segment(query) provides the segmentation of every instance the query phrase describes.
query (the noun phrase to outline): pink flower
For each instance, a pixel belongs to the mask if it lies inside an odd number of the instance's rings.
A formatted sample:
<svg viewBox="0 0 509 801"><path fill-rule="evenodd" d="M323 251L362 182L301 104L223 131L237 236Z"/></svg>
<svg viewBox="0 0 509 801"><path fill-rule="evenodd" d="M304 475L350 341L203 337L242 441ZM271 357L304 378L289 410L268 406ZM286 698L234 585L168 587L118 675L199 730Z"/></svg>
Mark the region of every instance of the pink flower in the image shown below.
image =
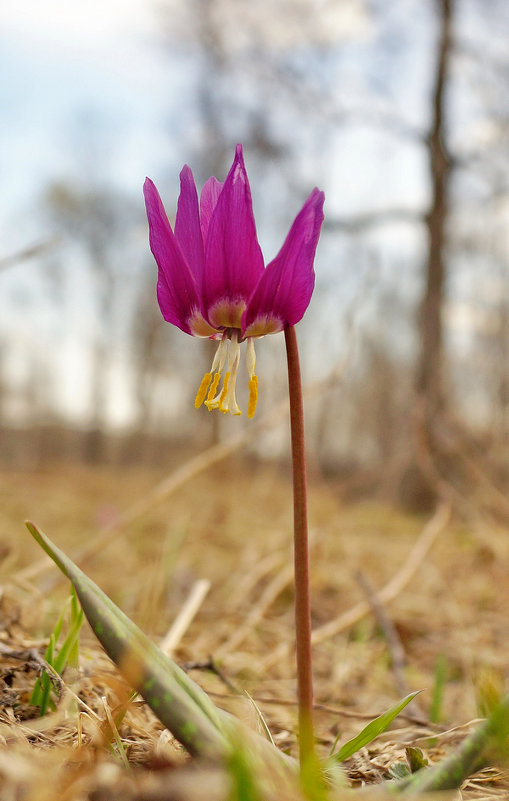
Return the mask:
<svg viewBox="0 0 509 801"><path fill-rule="evenodd" d="M247 364L250 396L247 416L254 416L258 391L253 338L279 332L299 322L308 307L314 287L313 261L323 218L324 194L315 188L298 214L278 255L265 267L257 237L248 178L243 161L242 145L237 145L234 161L223 185L212 176L204 185L199 202L191 169L186 164L180 174L181 188L173 232L156 188L150 178L145 181L144 192L150 231L150 246L158 266L157 296L161 312L166 320L190 335L218 339L219 345L210 372L205 374L197 394L195 406L199 407L204 401L209 410L216 409L234 414L241 414L234 395L240 356L240 343L247 339ZM222 389L217 391L226 362L227 368Z"/></svg>

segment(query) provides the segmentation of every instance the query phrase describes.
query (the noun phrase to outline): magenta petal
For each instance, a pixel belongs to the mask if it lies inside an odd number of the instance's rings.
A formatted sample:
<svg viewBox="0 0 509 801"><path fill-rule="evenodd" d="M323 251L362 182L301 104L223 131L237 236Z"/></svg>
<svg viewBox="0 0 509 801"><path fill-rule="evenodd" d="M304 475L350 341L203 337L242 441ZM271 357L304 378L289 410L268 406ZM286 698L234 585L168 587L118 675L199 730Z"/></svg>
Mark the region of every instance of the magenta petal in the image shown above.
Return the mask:
<svg viewBox="0 0 509 801"><path fill-rule="evenodd" d="M153 182L147 178L144 185L144 193L149 226L150 247L158 265L159 271L157 292L159 304L164 318L187 333L191 333L189 321L200 308L198 297L196 282L188 266L168 221L161 199Z"/></svg>
<svg viewBox="0 0 509 801"><path fill-rule="evenodd" d="M315 188L297 216L283 245L275 259L268 265L250 299L242 320L242 336L257 336L277 330L276 321L280 322L279 330L285 326L296 324L303 316L309 304L314 287L313 261L323 219L324 194Z"/></svg>
<svg viewBox="0 0 509 801"><path fill-rule="evenodd" d="M181 189L178 202L175 226L175 236L189 267L197 280L201 281L204 262L204 253L200 222L197 191L191 169L186 164L180 174L180 183Z"/></svg>
<svg viewBox="0 0 509 801"><path fill-rule="evenodd" d="M210 221L205 249L205 265L203 287L204 310L209 314L212 307L219 302L228 301L243 308L264 271L263 258L257 239L249 183L242 156L242 147L238 145L233 163L218 199Z"/></svg>
<svg viewBox="0 0 509 801"><path fill-rule="evenodd" d="M220 194L223 187L222 183L213 176L207 180L202 189L200 200L200 212L203 243L206 244L210 220L217 203Z"/></svg>

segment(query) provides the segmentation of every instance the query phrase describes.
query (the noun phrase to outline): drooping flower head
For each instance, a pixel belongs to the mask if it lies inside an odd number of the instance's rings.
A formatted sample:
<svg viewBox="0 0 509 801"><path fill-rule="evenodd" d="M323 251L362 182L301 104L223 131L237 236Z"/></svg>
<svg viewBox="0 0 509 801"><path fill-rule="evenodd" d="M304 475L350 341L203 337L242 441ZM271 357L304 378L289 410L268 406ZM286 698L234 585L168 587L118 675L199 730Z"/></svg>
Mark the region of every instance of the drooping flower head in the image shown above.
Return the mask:
<svg viewBox="0 0 509 801"><path fill-rule="evenodd" d="M235 389L240 357L240 344L247 339L247 367L249 378L248 417L254 416L258 392L258 381L255 371L254 338L278 332L300 321L309 304L314 286L313 262L322 222L324 194L315 188L298 214L278 255L265 267L256 232L249 183L243 160L242 145L237 145L234 161L224 183L212 177L204 184L199 201L191 169L186 164L179 175L181 188L173 231L156 188L150 178L145 181L144 192L149 225L151 249L158 266L157 297L164 319L191 335L216 339L219 343L210 372L205 374L194 402L197 409L204 401L209 410L217 409L236 415L241 413L235 397ZM223 385L219 388L225 366Z"/></svg>

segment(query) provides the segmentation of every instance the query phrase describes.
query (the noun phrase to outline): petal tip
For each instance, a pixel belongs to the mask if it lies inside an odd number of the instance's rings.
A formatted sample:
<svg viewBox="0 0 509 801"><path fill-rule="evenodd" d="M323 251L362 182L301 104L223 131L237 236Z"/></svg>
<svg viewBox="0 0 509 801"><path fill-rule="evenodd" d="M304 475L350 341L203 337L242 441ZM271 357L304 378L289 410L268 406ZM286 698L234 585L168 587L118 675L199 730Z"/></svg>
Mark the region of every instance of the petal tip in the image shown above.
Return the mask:
<svg viewBox="0 0 509 801"><path fill-rule="evenodd" d="M231 173L235 179L239 177L245 182L248 182L248 179L244 160L243 151L243 147L240 143L236 145L235 154L231 170Z"/></svg>
<svg viewBox="0 0 509 801"><path fill-rule="evenodd" d="M316 187L312 191L309 199L315 203L317 207L323 206L325 199L325 193Z"/></svg>
<svg viewBox="0 0 509 801"><path fill-rule="evenodd" d="M194 180L193 174L191 168L186 164L185 163L181 170L179 176L182 183L183 178L184 179L190 178Z"/></svg>
<svg viewBox="0 0 509 801"><path fill-rule="evenodd" d="M150 178L146 177L143 186L143 192L145 200L147 205L151 202L156 201L160 201L160 197L157 189L154 183Z"/></svg>

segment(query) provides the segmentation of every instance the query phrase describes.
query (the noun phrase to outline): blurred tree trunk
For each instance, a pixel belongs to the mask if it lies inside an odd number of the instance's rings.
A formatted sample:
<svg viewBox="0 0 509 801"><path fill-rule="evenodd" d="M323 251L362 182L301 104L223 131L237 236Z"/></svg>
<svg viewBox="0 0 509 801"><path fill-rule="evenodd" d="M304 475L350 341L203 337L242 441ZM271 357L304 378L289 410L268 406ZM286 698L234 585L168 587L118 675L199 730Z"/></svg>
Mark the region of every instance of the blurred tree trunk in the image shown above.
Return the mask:
<svg viewBox="0 0 509 801"><path fill-rule="evenodd" d="M7 350L7 348L4 340L0 340L0 433L5 424L5 409L8 392L8 385L5 373L5 357Z"/></svg>
<svg viewBox="0 0 509 801"><path fill-rule="evenodd" d="M432 88L432 111L428 143L431 198L430 208L424 219L428 241L428 251L425 272L425 287L419 310L418 322L420 347L415 378L416 414L414 420L414 448L409 464L402 477L399 489L400 499L409 507L424 509L432 506L439 491L434 457L441 455L437 438L438 424L445 411L446 401L443 377L443 312L446 282L446 262L445 253L449 207L449 191L451 164L447 149L445 124L446 90L452 47L454 0L436 0L439 27L436 65Z"/></svg>
<svg viewBox="0 0 509 801"><path fill-rule="evenodd" d="M420 348L416 379L416 390L422 408L425 428L429 431L435 417L443 407L445 402L443 382L443 311L446 275L445 254L446 232L449 209L449 189L451 166L445 142L444 112L446 83L452 47L451 32L453 21L454 0L436 0L440 27L437 60L432 99L432 122L429 137L429 164L432 193L431 207L425 219L428 237L428 256L426 268L426 285L419 312Z"/></svg>

